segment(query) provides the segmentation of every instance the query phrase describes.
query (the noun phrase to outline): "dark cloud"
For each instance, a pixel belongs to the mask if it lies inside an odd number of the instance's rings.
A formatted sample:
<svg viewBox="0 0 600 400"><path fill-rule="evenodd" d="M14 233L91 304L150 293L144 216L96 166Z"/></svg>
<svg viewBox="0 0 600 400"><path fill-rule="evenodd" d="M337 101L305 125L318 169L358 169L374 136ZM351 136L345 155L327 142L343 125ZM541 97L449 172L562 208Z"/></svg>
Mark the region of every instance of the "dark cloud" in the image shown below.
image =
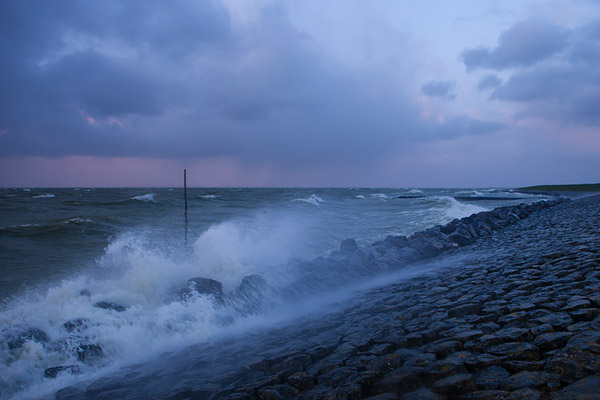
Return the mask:
<svg viewBox="0 0 600 400"><path fill-rule="evenodd" d="M290 23L283 2L263 9L259 14L259 22L243 29L233 29L226 7L215 1L108 1L99 2L65 1L60 4L44 1L34 2L3 1L0 7L0 44L2 52L0 75L0 132L0 156L40 155L45 156L78 155L160 157L168 158L231 157L250 163L276 163L294 166L370 162L398 149L406 142L448 139L503 129L501 125L459 116L443 124L418 119L416 106L403 94L391 86L371 85L371 76L352 75L339 68ZM425 84L423 90L443 98L452 99L453 81Z"/></svg>
<svg viewBox="0 0 600 400"><path fill-rule="evenodd" d="M477 86L478 90L482 91L483 90L497 87L501 85L502 84L502 80L495 75L491 74L482 77L479 81Z"/></svg>
<svg viewBox="0 0 600 400"><path fill-rule="evenodd" d="M521 49L529 47L534 48L537 42L541 48L526 57L520 50L512 52L513 57L499 57L500 49L509 45L507 37L521 31L525 32L528 22L518 23L500 36L498 48L488 53L497 55L476 61L464 56L465 65L472 70L475 66L500 69L510 66L514 67L509 77L503 82L493 75L488 75L481 78L478 89L493 88L490 99L500 101L521 103L524 107L514 115L516 119L535 117L553 121L595 126L600 126L600 71L597 66L600 59L600 26L598 22L568 30L547 24L543 29L538 25L532 38L525 44L516 44ZM508 55L512 53L503 49L503 54ZM554 38L554 43L549 39Z"/></svg>
<svg viewBox="0 0 600 400"><path fill-rule="evenodd" d="M421 86L421 92L427 96L436 97L451 101L455 99L457 95L453 91L455 87L455 82L447 80L442 80L438 81L431 81L426 83Z"/></svg>
<svg viewBox="0 0 600 400"><path fill-rule="evenodd" d="M509 29L501 33L496 48L482 47L464 50L461 57L468 71L483 68L501 70L509 68L533 65L562 51L568 44L568 31L561 27L550 23L538 20L529 20L515 24Z"/></svg>

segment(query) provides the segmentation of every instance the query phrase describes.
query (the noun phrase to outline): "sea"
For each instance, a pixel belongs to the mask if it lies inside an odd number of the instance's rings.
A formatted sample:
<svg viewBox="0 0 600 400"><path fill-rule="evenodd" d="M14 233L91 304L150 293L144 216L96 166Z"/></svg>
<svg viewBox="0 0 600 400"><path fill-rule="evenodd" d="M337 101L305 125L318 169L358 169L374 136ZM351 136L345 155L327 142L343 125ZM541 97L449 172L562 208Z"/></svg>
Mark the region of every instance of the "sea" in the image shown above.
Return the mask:
<svg viewBox="0 0 600 400"><path fill-rule="evenodd" d="M187 188L187 213L183 188L0 188L0 399L52 398L57 389L90 381L125 367L154 359L167 352L178 352L193 344L218 340L225 335L272 324L293 323L294 318L316 312L334 300L342 298L368 280L386 281L381 272L350 266L332 271L306 270L310 261L339 249L343 239L353 238L360 247L393 235L407 235L485 210L548 199L545 195L525 194L502 188L467 189L367 188ZM256 276L266 283L267 295L261 298L260 307L243 307L238 303L196 293L181 297L189 279L208 278L221 282L224 294L233 299L245 277ZM125 311L98 307L99 302L118 304ZM47 369L59 366L69 367L50 377ZM416 266L400 265L396 268L409 271Z"/></svg>

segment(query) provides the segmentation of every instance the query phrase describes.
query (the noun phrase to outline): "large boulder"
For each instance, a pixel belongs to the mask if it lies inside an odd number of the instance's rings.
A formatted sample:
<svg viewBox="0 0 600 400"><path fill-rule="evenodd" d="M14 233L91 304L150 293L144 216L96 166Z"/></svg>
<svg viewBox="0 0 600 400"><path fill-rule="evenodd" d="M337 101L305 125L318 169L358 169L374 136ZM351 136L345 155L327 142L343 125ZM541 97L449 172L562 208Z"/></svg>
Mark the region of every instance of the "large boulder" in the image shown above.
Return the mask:
<svg viewBox="0 0 600 400"><path fill-rule="evenodd" d="M186 287L180 290L179 294L183 299L187 299L195 294L205 295L212 296L218 300L222 300L224 295L222 284L221 282L212 279L200 277L196 277L188 280Z"/></svg>
<svg viewBox="0 0 600 400"><path fill-rule="evenodd" d="M22 348L27 341L31 341L39 343L46 343L50 340L47 334L42 330L35 327L31 327L19 332L15 335L8 339L7 344L9 350L13 350L15 349Z"/></svg>

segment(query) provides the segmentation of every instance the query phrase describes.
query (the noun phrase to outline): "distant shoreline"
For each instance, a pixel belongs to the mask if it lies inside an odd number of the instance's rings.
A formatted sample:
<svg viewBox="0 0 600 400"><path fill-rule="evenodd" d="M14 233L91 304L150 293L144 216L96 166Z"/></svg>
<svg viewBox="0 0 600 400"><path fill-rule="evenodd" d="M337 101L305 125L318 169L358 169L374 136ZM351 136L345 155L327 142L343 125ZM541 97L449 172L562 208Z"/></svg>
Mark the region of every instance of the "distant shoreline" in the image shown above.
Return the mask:
<svg viewBox="0 0 600 400"><path fill-rule="evenodd" d="M540 185L525 187L518 188L514 190L522 191L538 193L541 192L555 192L559 191L562 192L600 192L600 182L595 184L575 184L553 185Z"/></svg>

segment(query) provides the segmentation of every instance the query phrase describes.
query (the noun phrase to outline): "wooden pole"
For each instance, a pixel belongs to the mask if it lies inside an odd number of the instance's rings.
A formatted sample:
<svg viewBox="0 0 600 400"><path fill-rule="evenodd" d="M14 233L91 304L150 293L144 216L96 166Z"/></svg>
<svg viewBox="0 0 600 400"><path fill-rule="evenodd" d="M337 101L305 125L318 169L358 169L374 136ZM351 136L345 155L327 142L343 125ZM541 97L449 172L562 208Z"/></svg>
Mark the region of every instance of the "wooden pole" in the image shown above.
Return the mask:
<svg viewBox="0 0 600 400"><path fill-rule="evenodd" d="M187 192L187 172L185 168L184 170L184 190L185 210L184 214L185 216L185 245L187 245L188 229L188 213Z"/></svg>

